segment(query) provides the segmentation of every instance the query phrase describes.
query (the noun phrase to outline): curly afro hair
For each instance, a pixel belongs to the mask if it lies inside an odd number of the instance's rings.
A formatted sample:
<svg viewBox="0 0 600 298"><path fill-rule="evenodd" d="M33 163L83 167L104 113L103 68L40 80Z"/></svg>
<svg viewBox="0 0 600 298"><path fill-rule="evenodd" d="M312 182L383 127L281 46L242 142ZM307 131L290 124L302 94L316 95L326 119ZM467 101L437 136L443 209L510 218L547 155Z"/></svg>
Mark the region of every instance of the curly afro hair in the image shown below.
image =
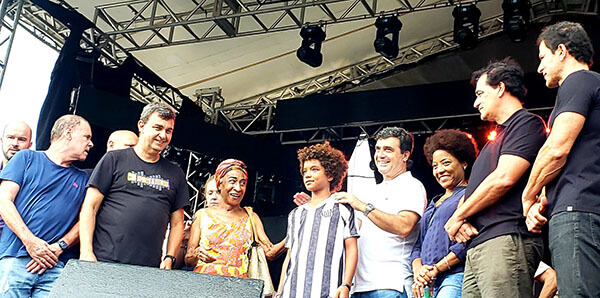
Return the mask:
<svg viewBox="0 0 600 298"><path fill-rule="evenodd" d="M298 159L301 173L302 173L304 162L311 160L318 160L325 170L326 177L333 178L330 184L330 191L334 192L339 190L346 175L348 167L348 163L344 155L341 151L330 146L328 142L313 145L299 149L297 157Z"/></svg>
<svg viewBox="0 0 600 298"><path fill-rule="evenodd" d="M423 149L428 163L431 165L433 153L438 150L443 150L451 154L460 162L464 162L468 165L465 171L465 177L469 176L471 168L478 154L477 144L471 136L459 130L447 129L449 130L439 130L433 135L426 139Z"/></svg>

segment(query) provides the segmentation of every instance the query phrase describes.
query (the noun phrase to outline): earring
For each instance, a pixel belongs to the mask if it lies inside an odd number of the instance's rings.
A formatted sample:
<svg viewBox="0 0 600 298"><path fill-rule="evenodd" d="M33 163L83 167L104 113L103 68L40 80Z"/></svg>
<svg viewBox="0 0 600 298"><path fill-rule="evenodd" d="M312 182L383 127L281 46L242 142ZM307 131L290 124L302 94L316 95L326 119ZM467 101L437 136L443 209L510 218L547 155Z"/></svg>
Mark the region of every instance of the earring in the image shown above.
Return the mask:
<svg viewBox="0 0 600 298"><path fill-rule="evenodd" d="M467 166L463 166L464 170L466 170Z"/></svg>

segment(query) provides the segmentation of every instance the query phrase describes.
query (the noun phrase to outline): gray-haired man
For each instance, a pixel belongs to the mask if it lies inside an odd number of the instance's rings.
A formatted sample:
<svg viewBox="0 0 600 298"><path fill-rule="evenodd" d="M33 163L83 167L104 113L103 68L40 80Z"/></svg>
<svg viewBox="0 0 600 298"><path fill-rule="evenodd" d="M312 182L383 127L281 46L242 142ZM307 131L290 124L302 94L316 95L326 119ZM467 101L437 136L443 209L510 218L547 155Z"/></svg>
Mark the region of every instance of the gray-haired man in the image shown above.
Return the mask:
<svg viewBox="0 0 600 298"><path fill-rule="evenodd" d="M81 260L92 261L103 261L157 267L171 269L182 239L184 226L184 218L183 207L188 204L188 190L184 175L180 167L164 159L160 154L170 142L175 122L175 112L163 103L152 103L145 106L138 122L139 142L132 148L107 152L96 167L90 178L85 200L80 214ZM170 222L171 227L169 232L166 257L161 261L161 250L167 226Z"/></svg>

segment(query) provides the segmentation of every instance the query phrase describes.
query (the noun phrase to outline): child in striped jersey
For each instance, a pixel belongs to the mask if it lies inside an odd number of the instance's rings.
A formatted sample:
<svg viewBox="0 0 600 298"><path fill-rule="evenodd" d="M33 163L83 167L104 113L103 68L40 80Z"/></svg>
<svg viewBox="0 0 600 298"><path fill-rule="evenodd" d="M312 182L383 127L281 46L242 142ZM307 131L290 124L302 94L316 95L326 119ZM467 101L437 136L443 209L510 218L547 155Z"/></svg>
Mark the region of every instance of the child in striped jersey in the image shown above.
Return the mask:
<svg viewBox="0 0 600 298"><path fill-rule="evenodd" d="M340 189L348 167L347 162L342 152L331 147L328 143L307 146L297 152L304 184L307 190L311 192L311 201L294 209L289 213L286 241L285 245L288 251L282 270L282 277L279 289L279 297L348 297L352 283L357 261L357 241L358 233L353 210L348 204L337 204L332 194Z"/></svg>

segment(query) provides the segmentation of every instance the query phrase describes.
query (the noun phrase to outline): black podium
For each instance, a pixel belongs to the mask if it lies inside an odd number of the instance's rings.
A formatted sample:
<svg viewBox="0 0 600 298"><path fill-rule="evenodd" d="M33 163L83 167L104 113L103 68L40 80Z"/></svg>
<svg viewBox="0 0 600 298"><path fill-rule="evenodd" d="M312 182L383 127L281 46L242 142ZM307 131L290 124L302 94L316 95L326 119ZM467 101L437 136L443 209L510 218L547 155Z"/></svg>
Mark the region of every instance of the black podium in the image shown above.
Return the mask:
<svg viewBox="0 0 600 298"><path fill-rule="evenodd" d="M172 270L161 270L157 268L120 264L98 262L94 263L76 260L70 260L66 265L50 293L50 297L62 298L67 297L103 298L110 297L234 297L262 298L263 280L247 279L193 273L188 271Z"/></svg>

